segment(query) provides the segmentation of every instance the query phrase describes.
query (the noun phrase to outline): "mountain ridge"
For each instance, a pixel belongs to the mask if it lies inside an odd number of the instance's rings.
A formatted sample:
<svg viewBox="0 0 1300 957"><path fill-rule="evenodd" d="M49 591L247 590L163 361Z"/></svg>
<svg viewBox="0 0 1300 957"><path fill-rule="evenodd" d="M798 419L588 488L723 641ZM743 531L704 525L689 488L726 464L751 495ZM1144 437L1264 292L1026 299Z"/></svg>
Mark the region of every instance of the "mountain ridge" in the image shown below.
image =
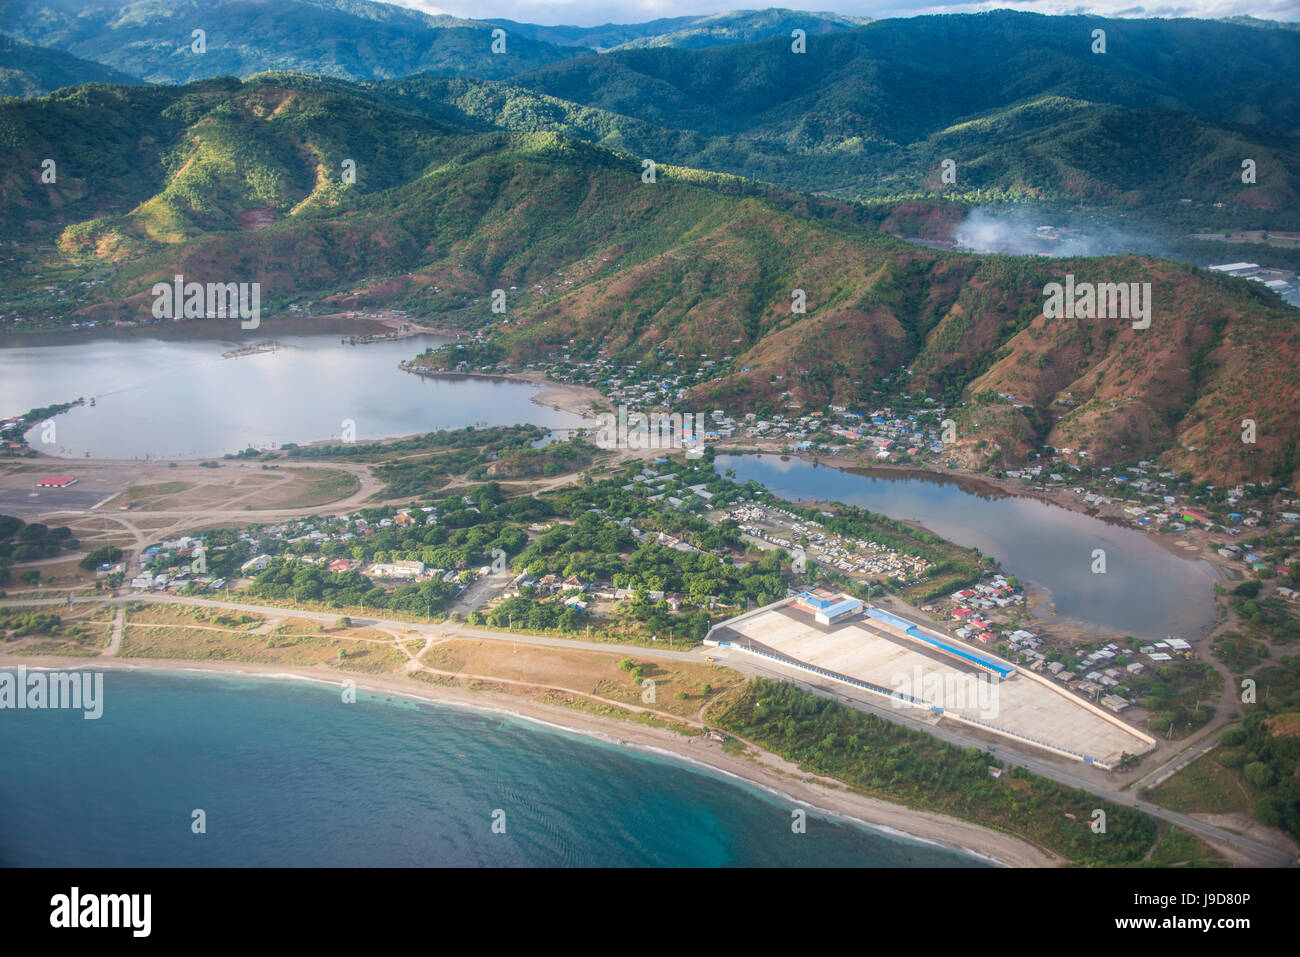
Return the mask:
<svg viewBox="0 0 1300 957"><path fill-rule="evenodd" d="M974 466L1014 464L1037 442L1093 449L1099 463L1152 456L1220 480L1294 475L1300 388L1292 372L1300 353L1298 314L1255 285L1188 266L1136 256L1062 260L946 253L889 239L863 209L692 169L661 164L654 183L644 183L639 159L556 134L468 130L431 119L364 86L272 73L247 81L213 80L182 87L80 87L35 100L0 103L0 142L8 153L0 234L30 236L48 219L16 201L33 193L29 170L36 155L53 151L75 173L80 157L94 158L95 191L73 176L38 191L68 222L57 234L58 263L98 261L113 272L67 312L78 321L150 320L150 288L179 274L199 281L260 282L264 307L273 313L310 302L314 313L395 308L486 336L507 359L521 362L568 354L578 362L605 354L635 363L665 347L682 356L731 357L686 395L692 407L773 410L789 403L863 405L900 388L924 392L959 410L956 455ZM1110 318L1064 322L1044 319L1044 287L1069 271L1082 282L1152 282L1154 315L1147 331ZM121 125L92 144L76 141L89 115L114 115ZM1241 448L1241 418L1260 422L1258 445ZM496 315L486 305L492 288L507 290L509 312ZM344 186L339 174L344 158L356 160L357 184ZM807 295L806 314L790 309L795 288ZM23 280L34 297L48 279Z"/></svg>

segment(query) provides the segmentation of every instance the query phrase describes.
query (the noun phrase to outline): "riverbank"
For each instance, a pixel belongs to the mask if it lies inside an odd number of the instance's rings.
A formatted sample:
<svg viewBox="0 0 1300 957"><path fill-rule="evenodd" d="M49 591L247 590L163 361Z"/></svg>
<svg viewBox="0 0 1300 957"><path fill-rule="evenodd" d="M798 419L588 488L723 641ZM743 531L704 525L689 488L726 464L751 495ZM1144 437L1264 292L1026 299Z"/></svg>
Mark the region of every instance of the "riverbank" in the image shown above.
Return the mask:
<svg viewBox="0 0 1300 957"><path fill-rule="evenodd" d="M603 409L609 408L609 401L602 393L591 387L553 381L540 372L492 373L437 370L427 370L405 365L404 370L416 375L435 378L450 377L463 377L524 383L540 387L530 400L537 404L591 419L591 427L597 427L593 406Z"/></svg>
<svg viewBox="0 0 1300 957"><path fill-rule="evenodd" d="M211 340L215 342L253 341L271 336L308 335L382 334L393 328L380 319L333 314L314 316L286 313L273 316L263 315L257 328L244 330L237 319L190 319L142 321L124 325L33 329L7 329L0 333L0 348L38 347L82 344L99 340L159 339L166 340ZM458 332L423 327L410 335L429 334L457 338Z"/></svg>
<svg viewBox="0 0 1300 957"><path fill-rule="evenodd" d="M49 656L28 658L0 654L0 668L24 665L29 668L201 672L285 680L311 680L338 686L345 678L355 680L358 690L408 698L431 704L490 711L700 766L747 783L786 800L878 830L972 854L1011 867L1049 867L1065 863L1022 840L976 824L867 797L834 780L806 774L780 756L756 748L744 757L726 752L721 745L701 736L688 738L676 732L544 704L494 692L426 684L396 674L378 675L356 674L331 668L174 660L71 659Z"/></svg>
<svg viewBox="0 0 1300 957"><path fill-rule="evenodd" d="M809 464L867 477L874 475L901 478L915 477L923 480L954 484L977 496L1010 497L1034 500L1095 519L1116 527L1140 533L1170 554L1189 561L1204 561L1212 566L1219 582L1227 582L1233 579L1225 571L1227 565L1216 552L1207 531L1193 527L1175 534L1158 533L1132 523L1120 506L1096 506L1086 502L1067 487L1051 488L1026 487L1019 480L954 469L927 468L913 464L880 463L842 456L828 457L804 451L785 451L781 448L752 443L734 443L734 445L714 445L718 454L741 455L753 454L785 456ZM920 522L908 521L913 527L926 528Z"/></svg>

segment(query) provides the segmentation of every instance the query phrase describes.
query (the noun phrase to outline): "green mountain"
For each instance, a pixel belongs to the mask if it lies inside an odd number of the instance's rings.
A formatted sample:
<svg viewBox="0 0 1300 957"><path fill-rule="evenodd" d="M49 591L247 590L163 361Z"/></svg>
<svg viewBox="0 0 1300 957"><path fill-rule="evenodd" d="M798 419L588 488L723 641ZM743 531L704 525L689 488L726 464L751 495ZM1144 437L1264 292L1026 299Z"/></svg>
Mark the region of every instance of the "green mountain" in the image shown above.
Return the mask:
<svg viewBox="0 0 1300 957"><path fill-rule="evenodd" d="M24 97L41 95L62 87L91 82L120 83L130 84L138 81L132 77L111 68L57 51L36 46L0 35L0 96Z"/></svg>
<svg viewBox="0 0 1300 957"><path fill-rule="evenodd" d="M1300 219L1300 106L1287 79L1300 61L1300 31L1258 21L1108 20L1008 12L875 21L853 30L846 19L774 9L579 29L432 17L408 9L354 0L104 0L76 13L72 1L17 0L0 14L0 26L101 61L135 66L153 80L250 73L267 67L387 82L379 89L429 118L465 127L560 134L660 161L847 199L890 202L1048 203L1056 207L1134 211L1181 234L1200 229L1289 229ZM188 47L182 26L203 21L209 53L196 55ZM663 44L692 45L771 32L765 40L677 50ZM787 26L806 22L808 53L794 54ZM508 32L506 55L490 53L490 29L501 23ZM1092 53L1092 30L1106 30L1106 53ZM1243 184L1240 164L1254 160L1257 182ZM1232 80L1197 64L1232 63ZM619 49L594 56L587 47Z"/></svg>
<svg viewBox="0 0 1300 957"><path fill-rule="evenodd" d="M1300 60L1300 31L1251 25L1182 20L1107 20L1091 17L1052 17L1001 11L988 14L881 20L859 29L810 38L807 54L793 54L787 38L702 50L638 49L553 64L510 81L556 102L598 111L575 118L580 133L654 158L760 178L791 187L864 199L933 195L979 202L1025 198L1110 199L1123 206L1176 202L1191 192L1208 202L1294 212L1300 102L1289 79ZM504 103L496 121L513 128L532 106L524 96L521 107ZM1261 172L1255 188L1240 183L1240 160L1255 158ZM956 163L956 184L940 183L940 163L947 158ZM1106 30L1106 53L1091 52L1092 30ZM1197 64L1232 63L1232 81Z"/></svg>
<svg viewBox="0 0 1300 957"><path fill-rule="evenodd" d="M557 46L518 35L506 37L505 53L492 53L492 25L448 16L433 16L395 5L357 0L135 0L13 0L0 9L0 31L39 45L57 48L153 82L183 82L225 75L246 76L266 70L286 70L359 79L376 79L428 72L501 78L586 52ZM194 52L193 30L204 30L205 52Z"/></svg>
<svg viewBox="0 0 1300 957"><path fill-rule="evenodd" d="M313 315L390 306L482 333L492 353L507 360L675 357L684 372L713 359L682 407L766 411L791 404L870 402L885 388L922 390L957 406L963 460L1011 464L1035 442L1095 450L1100 461L1150 456L1217 480L1295 475L1300 403L1298 315L1256 284L1160 260L1131 256L1066 260L964 255L909 245L881 235L873 217L919 214L907 208L872 210L667 164L645 183L639 158L554 134L472 129L428 116L385 86L267 73L241 83L229 78L176 87L84 86L37 99L0 102L0 237L19 241L23 256L0 264L0 316L32 315L35 302L77 321L151 320L152 285L179 274L198 282L258 282L267 314L310 303ZM1140 331L1121 319L1055 320L1044 318L1044 287L1068 274L1092 283L1151 283L1152 323ZM58 183L38 185L34 172L41 156L61 157ZM1239 441L1242 417L1256 419L1260 441L1247 448ZM500 316L488 308L492 289L506 290L508 311ZM73 292L62 307L48 298L51 281ZM790 309L795 289L806 294L806 313ZM425 364L456 365L453 354L422 359ZM351 158L357 181L345 184L340 172Z"/></svg>
<svg viewBox="0 0 1300 957"><path fill-rule="evenodd" d="M967 203L1032 201L1149 210L1162 217L1186 215L1178 203L1195 196L1200 212L1224 202L1223 218L1244 229L1240 215L1300 217L1300 141L1287 134L1215 124L1173 110L1123 108L1049 96L948 126L908 146L801 150L756 134L717 136L660 126L624 113L583 105L506 82L482 82L456 78L411 77L382 87L417 111L462 125L576 136L598 145L663 161L775 183L785 187L849 199L897 201L926 198ZM1260 174L1255 185L1240 182L1241 158L1255 158ZM941 179L943 159L956 162L957 185L945 185Z"/></svg>
<svg viewBox="0 0 1300 957"><path fill-rule="evenodd" d="M862 28L818 37L805 55L793 54L787 36L753 44L688 51L665 48L626 51L556 64L519 78L519 84L563 99L620 112L630 96L646 98L632 115L664 126L723 134L775 127L787 133L800 121L810 143L860 136L869 142L904 144L971 117L1048 95L1135 108L1154 107L1188 112L1209 120L1294 130L1300 118L1290 72L1300 54L1300 33L1213 22L1181 20L1111 20L1081 16L1052 17L999 10L990 14L931 16L876 21ZM1211 60L1233 64L1233 81L1225 83L1219 71L1188 67ZM1091 53L1091 30L1107 31L1107 53Z"/></svg>
<svg viewBox="0 0 1300 957"><path fill-rule="evenodd" d="M670 47L693 49L737 43L747 43L775 36L789 37L795 28L803 29L808 36L825 34L866 25L871 19L828 12L814 12L776 8L757 10L738 10L708 15L665 18L637 24L606 24L595 27L558 26L554 27L520 23L509 20L487 20L512 32L549 43L580 46L603 52L644 47Z"/></svg>

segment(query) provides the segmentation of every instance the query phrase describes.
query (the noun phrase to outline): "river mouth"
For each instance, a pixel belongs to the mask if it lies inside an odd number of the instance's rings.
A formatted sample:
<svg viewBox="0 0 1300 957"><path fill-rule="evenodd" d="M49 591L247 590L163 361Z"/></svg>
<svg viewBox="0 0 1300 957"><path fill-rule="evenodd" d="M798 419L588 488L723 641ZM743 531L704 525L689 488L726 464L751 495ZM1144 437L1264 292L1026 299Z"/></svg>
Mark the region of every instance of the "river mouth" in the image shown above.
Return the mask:
<svg viewBox="0 0 1300 957"><path fill-rule="evenodd" d="M402 371L399 364L451 339L430 333L351 346L341 343L342 335L387 330L375 323L292 321L267 323L256 330L241 331L235 324L189 323L180 328L108 330L105 335L11 338L0 352L0 414L13 415L82 398L87 402L35 425L28 433L28 444L42 454L71 459L157 460L214 458L252 448L273 449L289 443L372 441L445 429L525 424L554 428L580 427L582 417L531 401L543 387L527 382L472 376L421 376Z"/></svg>
<svg viewBox="0 0 1300 957"><path fill-rule="evenodd" d="M758 480L774 494L795 500L840 501L901 521L918 524L935 534L998 559L1004 570L1029 586L1031 615L1042 622L1091 632L1159 639L1171 634L1193 639L1202 636L1215 621L1214 583L1219 579L1210 563L1178 556L1138 530L1035 498L1005 492L975 478L939 475L914 470L840 469L779 455L718 455L715 468L735 470L737 481ZM1105 572L1094 573L1098 550L1105 555Z"/></svg>

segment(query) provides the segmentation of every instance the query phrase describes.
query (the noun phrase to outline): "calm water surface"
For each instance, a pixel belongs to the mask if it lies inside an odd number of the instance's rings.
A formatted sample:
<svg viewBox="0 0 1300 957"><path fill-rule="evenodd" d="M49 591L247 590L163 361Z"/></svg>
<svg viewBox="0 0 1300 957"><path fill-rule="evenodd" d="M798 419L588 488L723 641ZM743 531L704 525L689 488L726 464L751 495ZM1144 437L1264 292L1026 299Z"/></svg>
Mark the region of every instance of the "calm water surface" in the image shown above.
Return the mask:
<svg viewBox="0 0 1300 957"><path fill-rule="evenodd" d="M1162 637L1176 633L1191 638L1200 634L1214 619L1213 570L1209 562L1181 559L1150 539L1147 533L1113 524L1036 499L993 492L941 477L909 473L851 473L779 455L717 456L718 470L734 469L738 481L757 480L777 495L795 500L820 499L856 505L895 519L918 522L939 536L998 558L1006 572L1047 592L1060 617L1055 619L1046 603L1038 610L1044 617L1141 637ZM1092 574L1094 549L1106 551L1106 574Z"/></svg>
<svg viewBox="0 0 1300 957"><path fill-rule="evenodd" d="M0 349L0 415L18 415L36 407L94 397L96 405L78 407L54 418L55 442L43 445L39 426L29 433L29 444L47 453L80 458L180 458L212 457L247 449L342 438L350 421L357 440L363 441L471 425L533 424L562 428L580 425L581 417L531 402L539 388L531 384L478 377L423 377L401 371L397 364L449 339L427 335L355 346L341 345L339 332L301 331L309 326L272 323L249 333L221 336L205 329L153 336L101 337L50 345L13 345ZM266 339L276 343L276 351L223 359L223 352Z"/></svg>

